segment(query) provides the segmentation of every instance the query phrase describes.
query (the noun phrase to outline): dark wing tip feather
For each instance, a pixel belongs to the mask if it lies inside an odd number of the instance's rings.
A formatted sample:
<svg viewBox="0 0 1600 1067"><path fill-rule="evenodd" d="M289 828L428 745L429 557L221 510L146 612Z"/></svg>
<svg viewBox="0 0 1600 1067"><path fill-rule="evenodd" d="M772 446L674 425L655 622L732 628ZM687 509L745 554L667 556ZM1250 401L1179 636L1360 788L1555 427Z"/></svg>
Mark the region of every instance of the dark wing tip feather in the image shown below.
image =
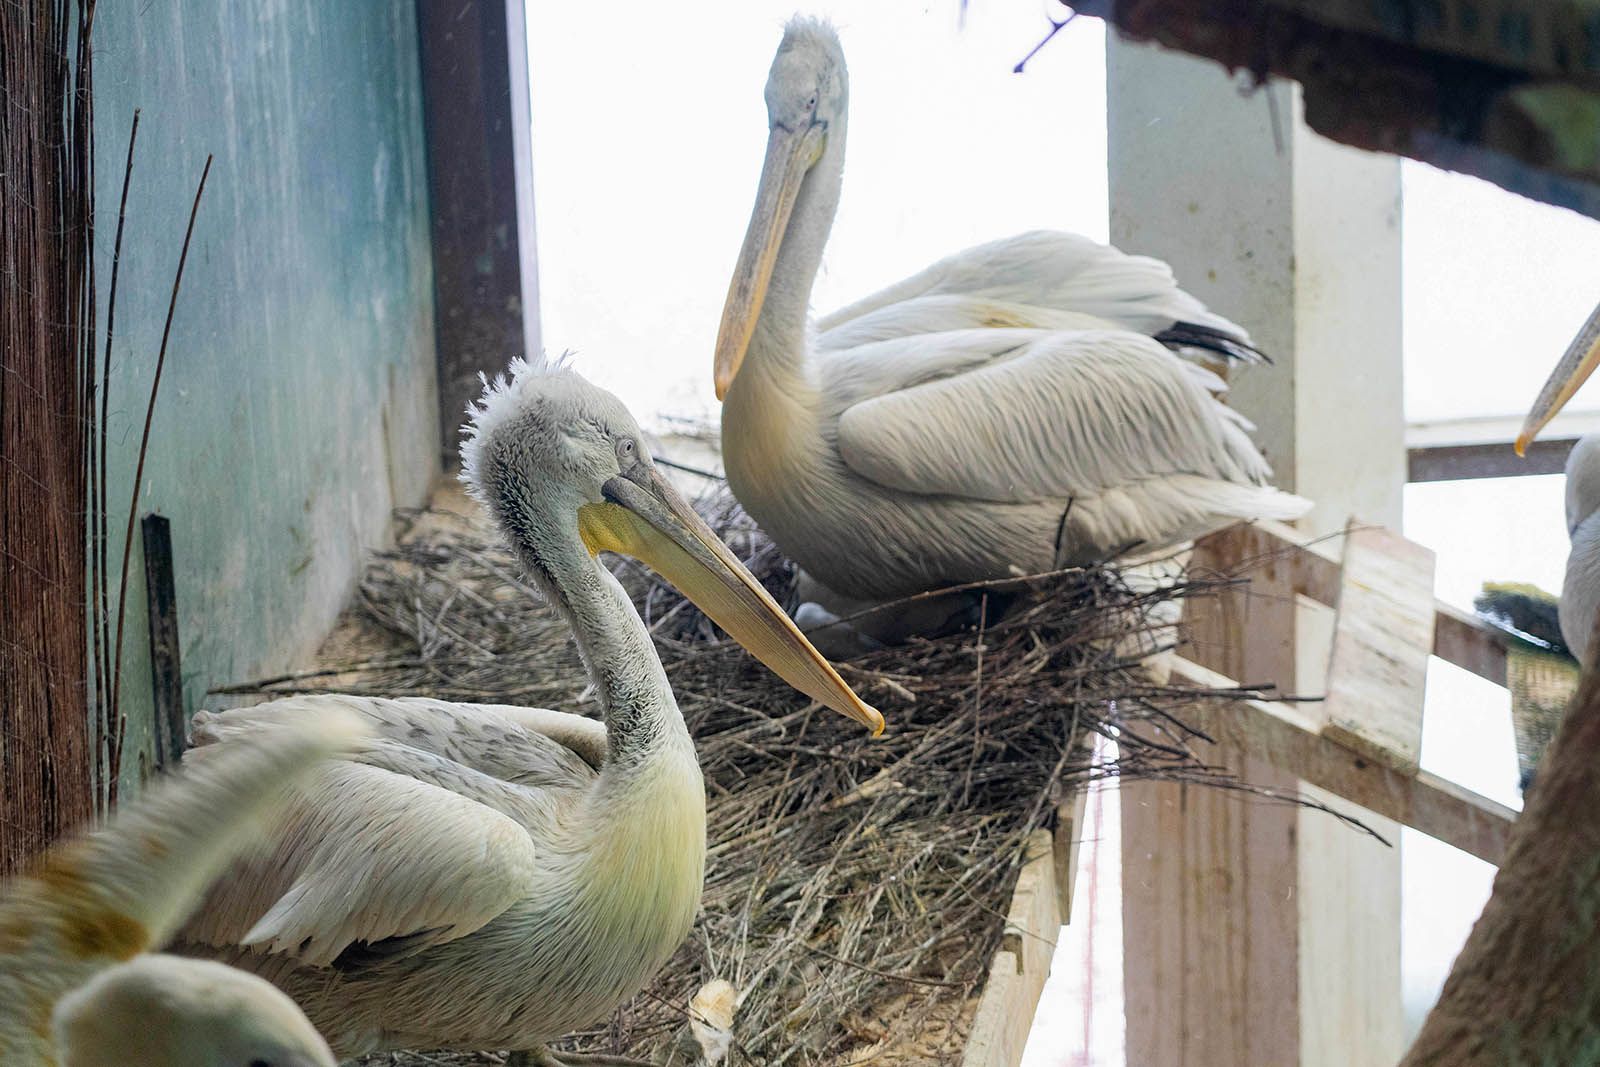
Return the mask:
<svg viewBox="0 0 1600 1067"><path fill-rule="evenodd" d="M1267 354L1240 336L1216 328L1194 323L1180 321L1154 335L1155 339L1171 349L1196 348L1219 354L1229 360L1250 364L1272 364L1272 359Z"/></svg>
<svg viewBox="0 0 1600 1067"><path fill-rule="evenodd" d="M1474 610L1480 618L1525 642L1558 655L1571 656L1560 631L1558 599L1534 587L1513 583L1485 583L1483 591L1474 598Z"/></svg>

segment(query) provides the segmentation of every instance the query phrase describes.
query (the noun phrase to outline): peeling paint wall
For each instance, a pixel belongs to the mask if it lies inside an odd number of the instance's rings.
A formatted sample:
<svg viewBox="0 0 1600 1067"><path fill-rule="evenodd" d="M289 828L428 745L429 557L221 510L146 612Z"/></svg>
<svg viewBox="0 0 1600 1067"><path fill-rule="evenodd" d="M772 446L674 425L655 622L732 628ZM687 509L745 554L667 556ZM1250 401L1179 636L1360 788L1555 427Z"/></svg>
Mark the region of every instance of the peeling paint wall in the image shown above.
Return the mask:
<svg viewBox="0 0 1600 1067"><path fill-rule="evenodd" d="M134 109L142 109L119 284L110 414L112 559L118 559L140 429L188 206L208 152L215 154L180 297L151 440L139 513L159 511L172 521L185 701L191 712L211 687L284 671L313 652L354 587L364 549L382 541L391 507L421 502L437 475L439 450L427 190L415 13L411 2L328 3L323 0L132 0L99 6L96 28L97 248L102 324L128 129ZM142 560L135 555L130 582L122 700L129 722L123 781L136 781L151 758L151 701Z"/></svg>

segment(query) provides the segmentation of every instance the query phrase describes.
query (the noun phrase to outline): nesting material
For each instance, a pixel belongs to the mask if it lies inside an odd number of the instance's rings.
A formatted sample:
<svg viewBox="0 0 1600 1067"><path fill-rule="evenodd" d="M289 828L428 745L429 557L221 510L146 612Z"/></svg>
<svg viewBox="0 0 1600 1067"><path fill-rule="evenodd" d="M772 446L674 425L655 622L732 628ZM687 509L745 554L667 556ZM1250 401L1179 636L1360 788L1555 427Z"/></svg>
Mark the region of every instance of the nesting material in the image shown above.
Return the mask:
<svg viewBox="0 0 1600 1067"><path fill-rule="evenodd" d="M871 653L839 668L890 723L884 737L872 741L860 727L806 701L721 635L676 592L633 563L615 562L652 632L697 747L707 786L710 845L703 910L692 936L651 986L599 1030L574 1036L571 1047L689 1065L720 1054L726 1064L958 1063L972 1007L995 950L1029 833L1050 823L1060 800L1095 778L1136 775L1238 784L1204 762L1178 715L1193 700L1230 697L1157 685L1129 653L1170 639L1170 600L1207 591L1186 579L1130 582L1110 566L1034 578L1004 617L959 634ZM375 557L362 580L358 607L316 672L257 683L257 693L324 690L550 706L599 714L568 630L520 576L519 567L469 503L457 496L447 512L407 513L398 548ZM795 571L724 493L702 502L708 521L781 602L790 603ZM729 1017L689 1027L690 1000L709 989ZM375 1055L369 1063L494 1063L500 1058L434 1054L414 1059ZM1095 735L1117 742L1110 757L1090 756Z"/></svg>

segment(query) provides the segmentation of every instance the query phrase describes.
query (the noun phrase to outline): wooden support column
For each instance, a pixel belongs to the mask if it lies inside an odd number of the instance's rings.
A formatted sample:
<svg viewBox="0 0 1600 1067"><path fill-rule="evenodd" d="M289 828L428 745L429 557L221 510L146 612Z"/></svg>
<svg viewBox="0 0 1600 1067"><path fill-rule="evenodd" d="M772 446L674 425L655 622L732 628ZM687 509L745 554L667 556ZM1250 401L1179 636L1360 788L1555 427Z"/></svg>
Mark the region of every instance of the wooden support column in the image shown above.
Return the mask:
<svg viewBox="0 0 1600 1067"><path fill-rule="evenodd" d="M512 357L539 352L536 257L532 192L526 36L523 0L416 0L425 110L434 274L441 442L446 464L456 460L463 411L482 391L479 375L500 373Z"/></svg>
<svg viewBox="0 0 1600 1067"><path fill-rule="evenodd" d="M1254 420L1279 483L1318 502L1301 527L1312 534L1339 531L1351 514L1398 527L1405 465L1400 356L1399 163L1322 142L1303 127L1296 90L1284 84L1246 95L1219 65L1121 41L1108 33L1108 138L1112 241L1126 251L1155 255L1171 263L1183 287L1248 328L1276 363L1233 375L1232 403ZM1399 924L1400 874L1397 827L1368 812L1359 817L1397 846L1388 848L1327 816L1248 797L1172 785L1129 784L1122 802L1125 954L1129 1065L1391 1065L1402 1051ZM1189 620L1190 658L1247 683L1276 683L1285 693L1322 693L1333 635L1330 614L1295 595L1289 575L1268 575L1268 585ZM1278 770L1221 746L1214 757L1255 785L1301 791L1354 811Z"/></svg>

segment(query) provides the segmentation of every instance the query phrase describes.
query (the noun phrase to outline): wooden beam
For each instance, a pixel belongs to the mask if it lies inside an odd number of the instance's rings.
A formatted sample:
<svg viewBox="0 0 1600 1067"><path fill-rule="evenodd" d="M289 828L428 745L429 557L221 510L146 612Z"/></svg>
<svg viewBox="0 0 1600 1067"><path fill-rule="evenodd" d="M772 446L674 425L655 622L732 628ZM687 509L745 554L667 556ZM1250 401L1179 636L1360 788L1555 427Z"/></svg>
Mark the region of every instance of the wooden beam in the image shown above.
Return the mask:
<svg viewBox="0 0 1600 1067"><path fill-rule="evenodd" d="M1070 923L1072 918L1073 893L1075 888L1082 843L1086 832L1084 824L1089 787L1086 785L1073 791L1072 795L1057 808L1057 825L1053 835L1054 876L1057 890L1059 918L1063 924Z"/></svg>
<svg viewBox="0 0 1600 1067"><path fill-rule="evenodd" d="M976 1012L962 1061L962 1067L1016 1067L1020 1063L1047 976L1063 917L1057 905L1059 894L1051 833L1038 830L1029 841L1026 863L1020 873L1006 919L1001 949L996 954Z"/></svg>
<svg viewBox="0 0 1600 1067"><path fill-rule="evenodd" d="M1423 712L1428 663L1434 644L1435 599L1433 594L1435 553L1384 528L1352 523L1346 537L1333 644L1326 688L1324 735L1401 771L1414 774L1420 766Z"/></svg>
<svg viewBox="0 0 1600 1067"><path fill-rule="evenodd" d="M1519 456L1514 452L1511 441L1407 448L1407 482L1414 483L1548 475L1564 472L1567 457L1577 439L1541 437L1529 446L1525 456Z"/></svg>
<svg viewBox="0 0 1600 1067"><path fill-rule="evenodd" d="M1153 42L1219 63L1230 71L1248 71L1259 83L1273 77L1293 79L1303 87L1305 124L1326 138L1366 150L1407 155L1447 169L1469 172L1521 194L1600 218L1600 155L1591 133L1600 114L1600 80L1591 66L1596 38L1584 20L1593 17L1579 0L1508 0L1504 3L1407 5L1254 0L1078 0L1076 11L1105 19L1130 39ZM1471 39L1486 48L1437 51L1420 46L1423 26L1451 22L1472 32L1456 35L1457 44ZM1392 32L1381 36L1344 26L1326 14L1328 8L1361 9ZM1542 71L1534 61L1543 41L1568 62L1561 71ZM1446 21L1442 9L1457 8L1460 17Z"/></svg>
<svg viewBox="0 0 1600 1067"><path fill-rule="evenodd" d="M1294 705L1257 700L1228 701L1203 699L1183 711L1185 721L1223 746L1237 749L1356 804L1421 831L1490 862L1499 863L1517 813L1506 806L1425 771L1405 773L1322 735L1317 721ZM1234 680L1178 656L1172 666L1173 683L1205 688L1230 688Z"/></svg>
<svg viewBox="0 0 1600 1067"><path fill-rule="evenodd" d="M1507 685L1506 661L1507 639L1505 634L1485 624L1473 615L1442 602L1436 602L1433 654L1502 687Z"/></svg>

